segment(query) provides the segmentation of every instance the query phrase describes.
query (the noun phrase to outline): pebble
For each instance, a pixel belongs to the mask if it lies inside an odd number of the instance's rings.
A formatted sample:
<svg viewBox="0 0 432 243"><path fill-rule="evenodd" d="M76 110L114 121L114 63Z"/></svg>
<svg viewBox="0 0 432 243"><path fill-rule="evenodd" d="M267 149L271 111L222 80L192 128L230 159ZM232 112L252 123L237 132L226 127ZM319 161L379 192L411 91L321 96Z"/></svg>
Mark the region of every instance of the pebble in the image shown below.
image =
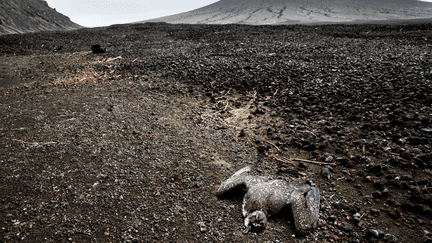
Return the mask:
<svg viewBox="0 0 432 243"><path fill-rule="evenodd" d="M320 173L323 178L330 179L332 176L332 172L331 174L330 168L325 168L321 170L321 173Z"/></svg>
<svg viewBox="0 0 432 243"><path fill-rule="evenodd" d="M380 191L376 191L372 193L373 198L380 199L382 198L382 193Z"/></svg>
<svg viewBox="0 0 432 243"><path fill-rule="evenodd" d="M333 207L337 209L340 209L344 207L344 205L341 201L337 201L333 203Z"/></svg>
<svg viewBox="0 0 432 243"><path fill-rule="evenodd" d="M372 237L376 239L380 239L384 237L384 232L380 230L374 229L370 229L366 232L366 236Z"/></svg>
<svg viewBox="0 0 432 243"><path fill-rule="evenodd" d="M273 134L271 137L272 140L280 140L280 138L277 134Z"/></svg>
<svg viewBox="0 0 432 243"><path fill-rule="evenodd" d="M331 222L333 222L337 220L337 217L334 215L329 215L331 216L327 217L327 220Z"/></svg>
<svg viewBox="0 0 432 243"><path fill-rule="evenodd" d="M397 237L392 234L385 234L383 238L383 239L385 242L394 243L398 243L399 241Z"/></svg>
<svg viewBox="0 0 432 243"><path fill-rule="evenodd" d="M349 160L347 158L343 157L339 157L335 159L336 162L341 165L344 166L348 163Z"/></svg>
<svg viewBox="0 0 432 243"><path fill-rule="evenodd" d="M353 230L353 226L350 224L345 224L343 228L345 232L352 232Z"/></svg>
<svg viewBox="0 0 432 243"><path fill-rule="evenodd" d="M355 217L356 214L358 214L358 209L355 207L351 207L348 211L349 213Z"/></svg>

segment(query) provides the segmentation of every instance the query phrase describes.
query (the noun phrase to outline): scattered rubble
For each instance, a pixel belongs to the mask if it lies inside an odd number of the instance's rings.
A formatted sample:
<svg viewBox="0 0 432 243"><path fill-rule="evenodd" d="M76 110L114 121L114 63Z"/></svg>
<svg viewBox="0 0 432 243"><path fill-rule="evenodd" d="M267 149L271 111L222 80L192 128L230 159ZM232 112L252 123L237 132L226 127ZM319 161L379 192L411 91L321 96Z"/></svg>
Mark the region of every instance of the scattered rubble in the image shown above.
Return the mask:
<svg viewBox="0 0 432 243"><path fill-rule="evenodd" d="M432 24L390 25L252 26L232 25L171 25L159 23L115 26L54 33L36 33L0 36L0 125L0 219L2 241L90 241L94 239L125 242L182 241L368 242L430 242L432 229L431 140ZM301 178L322 192L318 228L305 236L297 235L289 211L279 216L269 218L267 230L257 233L242 234L241 195L232 201L216 199L216 191L222 181L247 164L274 178ZM99 55L93 55L87 43L101 43L108 51Z"/></svg>

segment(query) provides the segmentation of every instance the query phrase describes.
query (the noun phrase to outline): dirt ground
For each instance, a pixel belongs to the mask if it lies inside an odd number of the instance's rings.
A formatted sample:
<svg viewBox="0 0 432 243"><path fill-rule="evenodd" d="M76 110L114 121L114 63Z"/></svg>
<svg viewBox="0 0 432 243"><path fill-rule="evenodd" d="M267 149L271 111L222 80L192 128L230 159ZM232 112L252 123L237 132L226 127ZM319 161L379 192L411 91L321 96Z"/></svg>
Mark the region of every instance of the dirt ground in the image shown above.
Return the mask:
<svg viewBox="0 0 432 243"><path fill-rule="evenodd" d="M371 142L358 144L365 122L346 122L334 112L326 129L330 130L339 126L359 136L357 140L344 132L326 134L307 121L313 114L293 118L285 115L282 108L271 105L274 99L291 91L275 88L263 89L280 78L276 67L265 68L267 84L238 87L235 83L257 67L251 65L272 66L273 46L282 41L273 38L285 26L272 28L231 26L219 27L155 24L143 24L64 32L49 32L1 37L0 76L0 237L3 242L257 242L429 242L432 233L430 201L432 191L430 165L430 134L431 112L427 93L418 106L407 104L407 112L420 112L418 136L407 135L407 145L387 145L395 150L383 150L385 155L375 152L379 146ZM271 218L266 230L243 235L242 194L226 199L216 198L216 192L221 182L245 165L252 165L260 174L289 180L299 178L321 189L320 220L317 229L303 236L296 233L289 209ZM330 48L316 42L324 37L338 39L351 38L368 39L364 45L376 45L377 37L360 36L371 26L359 25L318 31L313 27L285 27L290 36L285 42L300 44L305 34L316 37L305 40L310 48ZM425 37L420 34L409 41L430 57L432 35L428 31ZM428 65L417 65L424 79L416 87L432 88ZM401 156L414 166L390 164L392 154ZM210 28L213 34L228 31L242 30L209 40L205 35ZM91 44L100 44L108 50L103 54L91 54ZM393 37L391 30L380 39L388 38L393 43L408 37ZM251 50L245 60L229 53L242 53L247 49ZM212 48L219 48L217 55L201 55ZM308 64L299 62L291 64L308 71ZM307 108L308 94L303 94L305 98L299 107ZM366 136L382 136L372 128ZM305 62L310 58L299 53L293 53ZM404 29L409 36L419 26ZM313 140L325 145L313 145L306 141ZM212 70L226 64L227 70ZM415 45L422 37L431 39ZM373 28L386 34L387 28ZM328 113L320 113L316 108L315 113L329 117ZM408 142L420 137L419 143ZM213 59L218 65L207 64ZM241 49L243 42L247 43L247 48ZM251 66L239 64L242 60ZM371 67L361 71L367 74ZM374 54L366 54L365 60ZM407 127L412 125L405 119Z"/></svg>

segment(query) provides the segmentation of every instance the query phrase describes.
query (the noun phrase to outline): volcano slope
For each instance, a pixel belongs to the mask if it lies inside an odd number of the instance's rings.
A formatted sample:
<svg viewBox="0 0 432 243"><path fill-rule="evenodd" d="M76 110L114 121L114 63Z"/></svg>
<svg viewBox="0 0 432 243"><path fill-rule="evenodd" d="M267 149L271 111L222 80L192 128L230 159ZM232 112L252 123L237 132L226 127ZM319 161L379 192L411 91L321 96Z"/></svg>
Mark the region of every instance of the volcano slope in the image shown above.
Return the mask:
<svg viewBox="0 0 432 243"><path fill-rule="evenodd" d="M221 0L212 4L190 11L173 15L142 21L143 22L165 22L175 24L241 24L264 25L297 24L354 23L369 23L373 21L396 21L412 19L424 19L430 22L432 15L432 3L414 0L376 0L374 1L362 0L268 0L264 1L260 0Z"/></svg>
<svg viewBox="0 0 432 243"><path fill-rule="evenodd" d="M431 66L432 24L392 25L334 25L308 26L172 25L159 23L115 26L66 32L35 33L0 36L0 134L0 233L2 241L55 242L157 242L161 241L312 242L429 242L431 237L432 176L431 149L432 125ZM242 191L236 196L220 199L215 196L220 183L246 164L256 168L260 174L289 180L297 178L321 189L320 215L317 229L303 236L296 233L289 208L269 219L267 230L243 234L241 207ZM91 54L94 43L108 49L105 54Z"/></svg>

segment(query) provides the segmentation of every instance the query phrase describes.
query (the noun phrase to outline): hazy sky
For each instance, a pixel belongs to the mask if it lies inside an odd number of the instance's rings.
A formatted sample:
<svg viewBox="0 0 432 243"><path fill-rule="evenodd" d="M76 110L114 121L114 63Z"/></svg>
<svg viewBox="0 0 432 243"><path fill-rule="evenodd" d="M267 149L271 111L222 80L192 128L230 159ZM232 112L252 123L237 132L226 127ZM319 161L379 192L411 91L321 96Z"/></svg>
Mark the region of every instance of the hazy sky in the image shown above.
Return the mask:
<svg viewBox="0 0 432 243"><path fill-rule="evenodd" d="M109 26L107 25L126 23L150 19L174 14L184 12L205 6L218 1L219 0L46 0L51 8L55 8L59 12L69 17L74 22L86 27ZM432 2L432 0L427 0L425 1Z"/></svg>
<svg viewBox="0 0 432 243"><path fill-rule="evenodd" d="M55 8L59 12L69 17L74 22L86 27L109 26L107 25L127 23L165 16L188 11L211 4L219 0L45 0L51 8Z"/></svg>

